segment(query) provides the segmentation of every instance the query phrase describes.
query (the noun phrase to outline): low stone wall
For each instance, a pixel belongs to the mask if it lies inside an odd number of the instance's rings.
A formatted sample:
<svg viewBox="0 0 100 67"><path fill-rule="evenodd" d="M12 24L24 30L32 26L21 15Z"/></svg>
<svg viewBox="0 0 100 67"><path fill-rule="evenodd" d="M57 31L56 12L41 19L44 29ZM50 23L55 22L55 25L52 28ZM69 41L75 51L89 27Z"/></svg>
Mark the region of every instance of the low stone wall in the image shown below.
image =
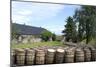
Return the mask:
<svg viewBox="0 0 100 67"><path fill-rule="evenodd" d="M11 54L11 61L12 63L10 64L20 66L26 65L24 66L29 65L39 65L48 64L52 64L67 63L72 63L83 62L87 62L96 61L96 49L93 47L88 47L90 46L86 47L88 46L82 47L77 47L71 46L67 47L69 46L65 47L60 47L56 46L58 47L47 47L31 48L25 48L21 49L17 48L16 49L12 49Z"/></svg>

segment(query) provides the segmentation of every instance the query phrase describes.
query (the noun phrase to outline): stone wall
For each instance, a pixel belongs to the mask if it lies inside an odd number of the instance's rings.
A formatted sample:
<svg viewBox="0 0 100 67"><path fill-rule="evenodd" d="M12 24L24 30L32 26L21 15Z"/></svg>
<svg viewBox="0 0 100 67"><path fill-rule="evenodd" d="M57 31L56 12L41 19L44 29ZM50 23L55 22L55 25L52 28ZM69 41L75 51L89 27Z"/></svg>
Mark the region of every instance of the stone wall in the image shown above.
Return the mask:
<svg viewBox="0 0 100 67"><path fill-rule="evenodd" d="M42 40L39 36L27 35L22 35L17 38L19 39L13 39L12 38L11 43L32 43L37 42L41 42Z"/></svg>

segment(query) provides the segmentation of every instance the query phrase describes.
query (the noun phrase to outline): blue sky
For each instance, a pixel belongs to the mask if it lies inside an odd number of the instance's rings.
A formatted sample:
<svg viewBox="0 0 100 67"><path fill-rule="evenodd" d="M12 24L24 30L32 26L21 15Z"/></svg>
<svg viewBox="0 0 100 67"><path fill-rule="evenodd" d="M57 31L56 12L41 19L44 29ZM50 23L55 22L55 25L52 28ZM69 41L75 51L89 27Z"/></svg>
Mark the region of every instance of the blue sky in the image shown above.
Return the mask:
<svg viewBox="0 0 100 67"><path fill-rule="evenodd" d="M73 16L74 12L77 8L80 8L80 6L76 5L65 5L57 4L41 3L26 2L22 2L14 1L12 3L12 20L15 24L16 21L16 23L29 25L31 26L42 27L47 29L53 33L57 34L58 35L64 34L62 32L62 30L64 30L64 26L66 23L65 21L68 16Z"/></svg>

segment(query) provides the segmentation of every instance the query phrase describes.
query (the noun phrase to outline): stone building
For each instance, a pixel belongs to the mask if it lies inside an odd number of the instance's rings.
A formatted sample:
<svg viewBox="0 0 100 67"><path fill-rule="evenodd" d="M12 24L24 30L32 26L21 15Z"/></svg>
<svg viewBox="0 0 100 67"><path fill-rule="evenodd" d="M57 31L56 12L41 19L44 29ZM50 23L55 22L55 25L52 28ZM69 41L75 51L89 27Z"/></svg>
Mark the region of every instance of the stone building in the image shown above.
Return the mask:
<svg viewBox="0 0 100 67"><path fill-rule="evenodd" d="M36 27L25 25L18 24L14 23L12 23L12 32L16 32L16 36L17 35L19 36L16 38L12 38L12 42L17 43L27 43L40 42L43 40L40 38L42 36L40 34L45 30L47 29L45 29L40 27ZM12 36L13 36L13 35L12 34Z"/></svg>

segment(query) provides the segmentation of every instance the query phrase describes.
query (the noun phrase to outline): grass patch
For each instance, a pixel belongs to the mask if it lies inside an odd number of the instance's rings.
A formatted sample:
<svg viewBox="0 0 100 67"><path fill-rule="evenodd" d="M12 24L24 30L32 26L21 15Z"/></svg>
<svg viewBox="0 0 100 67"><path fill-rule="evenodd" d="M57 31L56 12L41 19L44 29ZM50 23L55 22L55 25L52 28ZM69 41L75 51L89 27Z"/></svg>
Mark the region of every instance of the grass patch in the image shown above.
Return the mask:
<svg viewBox="0 0 100 67"><path fill-rule="evenodd" d="M86 39L85 39L79 43L84 44L92 46L96 47L96 39L92 39L88 44L86 44Z"/></svg>
<svg viewBox="0 0 100 67"><path fill-rule="evenodd" d="M15 44L11 44L11 48L31 48L35 47L48 46L63 46L63 43L61 42L54 41L50 42L37 42L29 44L30 43L26 44L21 44L23 43Z"/></svg>

